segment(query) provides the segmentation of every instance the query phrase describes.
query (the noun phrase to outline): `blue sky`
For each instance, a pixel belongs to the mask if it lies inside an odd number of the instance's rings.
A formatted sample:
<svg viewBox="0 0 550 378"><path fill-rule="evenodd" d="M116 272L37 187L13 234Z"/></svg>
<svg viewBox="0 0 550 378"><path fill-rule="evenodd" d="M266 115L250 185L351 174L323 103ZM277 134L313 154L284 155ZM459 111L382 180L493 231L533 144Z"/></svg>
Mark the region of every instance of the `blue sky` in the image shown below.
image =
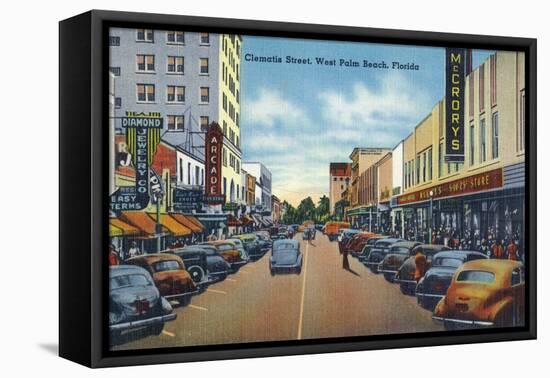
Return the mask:
<svg viewBox="0 0 550 378"><path fill-rule="evenodd" d="M262 161L272 172L273 192L281 198L295 204L310 194L315 202L323 194L328 194L329 176L329 162L347 161L353 147L393 147L411 131L444 95L444 49L440 48L323 41L243 36L243 58L250 54L259 57L279 56L284 63L251 62L243 59L241 71L241 135L244 161ZM364 60L374 63L386 62L390 69L339 66L340 59L357 61L362 65ZM313 64L285 64L285 57L310 58ZM393 61L403 64L412 63L419 65L417 70L391 69ZM474 51L474 67L491 54L486 51ZM336 66L315 65L315 57L322 57L328 60L336 59Z"/></svg>

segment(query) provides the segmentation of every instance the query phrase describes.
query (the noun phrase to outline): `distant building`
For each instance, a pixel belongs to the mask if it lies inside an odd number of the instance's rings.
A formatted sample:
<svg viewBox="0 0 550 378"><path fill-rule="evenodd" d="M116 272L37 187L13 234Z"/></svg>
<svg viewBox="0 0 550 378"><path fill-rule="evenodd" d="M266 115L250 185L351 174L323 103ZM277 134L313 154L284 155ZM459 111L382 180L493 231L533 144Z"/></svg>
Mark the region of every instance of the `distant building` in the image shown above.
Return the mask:
<svg viewBox="0 0 550 378"><path fill-rule="evenodd" d="M242 168L246 170L249 174L253 175L256 179L255 197L256 211L262 212L271 213L272 207L271 201L272 199L272 174L266 166L259 162L242 162Z"/></svg>
<svg viewBox="0 0 550 378"><path fill-rule="evenodd" d="M340 163L334 162L330 163L329 174L329 178L330 182L329 187L329 204L330 214L333 215L335 214L335 203L342 199L342 194L348 187L350 183L351 177L351 163L345 163L347 162Z"/></svg>
<svg viewBox="0 0 550 378"><path fill-rule="evenodd" d="M281 218L281 203L278 197L274 195L272 195L272 220L274 224L278 224L280 222Z"/></svg>

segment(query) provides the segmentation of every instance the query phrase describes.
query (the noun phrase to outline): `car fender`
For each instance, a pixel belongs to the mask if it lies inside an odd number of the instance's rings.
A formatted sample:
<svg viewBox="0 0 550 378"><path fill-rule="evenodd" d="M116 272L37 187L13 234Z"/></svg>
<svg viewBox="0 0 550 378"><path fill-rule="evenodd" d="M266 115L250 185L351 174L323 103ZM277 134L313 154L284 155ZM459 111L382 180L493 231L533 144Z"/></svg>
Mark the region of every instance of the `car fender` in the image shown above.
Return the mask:
<svg viewBox="0 0 550 378"><path fill-rule="evenodd" d="M506 296L491 306L491 308L489 314L489 319L490 321L494 321L499 315L505 311L509 310L513 312L513 300L511 296Z"/></svg>

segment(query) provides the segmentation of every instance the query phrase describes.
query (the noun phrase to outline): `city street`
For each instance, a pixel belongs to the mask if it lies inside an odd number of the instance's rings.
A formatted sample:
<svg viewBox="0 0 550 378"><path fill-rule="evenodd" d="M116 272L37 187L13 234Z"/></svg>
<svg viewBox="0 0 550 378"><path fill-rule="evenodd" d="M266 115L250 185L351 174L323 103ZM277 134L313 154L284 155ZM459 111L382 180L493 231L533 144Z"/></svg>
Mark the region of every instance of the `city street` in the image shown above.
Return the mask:
<svg viewBox="0 0 550 378"><path fill-rule="evenodd" d="M431 320L431 313L418 306L414 297L406 296L401 293L398 286L386 282L382 276L373 274L358 261L350 257L350 271L342 269L342 259L336 242L330 242L326 236L318 232L316 240L308 244L299 233L296 237L300 242L305 264L300 275L292 274L271 276L269 270L269 252L259 261L247 264L238 272L228 277L225 281L211 286L203 293L193 298L188 307L176 307L177 319L166 324L163 333L158 336L151 336L114 347L113 350L250 342L369 335L414 332L439 331L443 328Z"/></svg>

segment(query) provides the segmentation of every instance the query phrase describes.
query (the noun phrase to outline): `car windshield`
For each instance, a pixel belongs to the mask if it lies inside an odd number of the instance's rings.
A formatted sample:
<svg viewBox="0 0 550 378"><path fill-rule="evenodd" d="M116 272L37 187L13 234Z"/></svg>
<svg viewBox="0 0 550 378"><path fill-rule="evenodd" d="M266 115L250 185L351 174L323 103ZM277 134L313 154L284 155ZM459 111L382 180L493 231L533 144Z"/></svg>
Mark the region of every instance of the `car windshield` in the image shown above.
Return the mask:
<svg viewBox="0 0 550 378"><path fill-rule="evenodd" d="M110 278L110 289L112 290L126 287L135 286L149 286L153 284L145 275L141 274L130 274L128 275L122 275Z"/></svg>
<svg viewBox="0 0 550 378"><path fill-rule="evenodd" d="M395 254L405 255L409 255L409 249L405 247L392 247L390 253Z"/></svg>
<svg viewBox="0 0 550 378"><path fill-rule="evenodd" d="M467 282L473 282L490 283L494 281L495 277L494 273L489 272L485 271L470 270L468 271L464 271L459 274L456 281Z"/></svg>
<svg viewBox="0 0 550 378"><path fill-rule="evenodd" d="M277 250L289 250L294 249L294 244L292 243L278 243L275 247L274 249Z"/></svg>
<svg viewBox="0 0 550 378"><path fill-rule="evenodd" d="M229 244L220 244L217 246L219 250L223 252L226 251L231 250L234 248Z"/></svg>
<svg viewBox="0 0 550 378"><path fill-rule="evenodd" d="M297 254L297 250L295 249L279 249L275 251L274 250L273 256L277 258L277 257L290 256L294 256Z"/></svg>
<svg viewBox="0 0 550 378"><path fill-rule="evenodd" d="M444 266L457 268L461 266L464 262L460 259L448 257L443 257L441 258L436 258L433 264L435 266Z"/></svg>
<svg viewBox="0 0 550 378"><path fill-rule="evenodd" d="M160 261L153 264L152 266L154 271L157 272L161 272L173 270L180 270L181 268L177 260L164 260L164 261Z"/></svg>

